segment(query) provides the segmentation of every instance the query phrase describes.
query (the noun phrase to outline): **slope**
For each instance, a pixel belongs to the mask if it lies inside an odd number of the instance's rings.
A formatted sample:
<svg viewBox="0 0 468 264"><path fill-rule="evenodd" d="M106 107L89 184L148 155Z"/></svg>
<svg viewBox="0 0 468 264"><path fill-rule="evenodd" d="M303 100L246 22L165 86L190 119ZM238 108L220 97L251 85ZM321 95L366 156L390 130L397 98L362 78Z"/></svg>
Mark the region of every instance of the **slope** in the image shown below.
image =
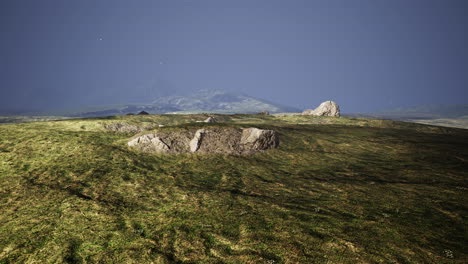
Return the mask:
<svg viewBox="0 0 468 264"><path fill-rule="evenodd" d="M468 201L466 196L468 163L468 132L460 130L381 120L300 116L280 117L256 115L216 115L220 123L209 126L234 126L268 128L280 132L280 148L249 156L209 155L147 155L127 148L125 142L135 134L105 130L105 125L116 122L145 127L165 124L164 130L175 131L205 126L194 121L205 119L207 115L151 115L147 116L128 116L4 125L0 126L0 263L466 263Z"/></svg>

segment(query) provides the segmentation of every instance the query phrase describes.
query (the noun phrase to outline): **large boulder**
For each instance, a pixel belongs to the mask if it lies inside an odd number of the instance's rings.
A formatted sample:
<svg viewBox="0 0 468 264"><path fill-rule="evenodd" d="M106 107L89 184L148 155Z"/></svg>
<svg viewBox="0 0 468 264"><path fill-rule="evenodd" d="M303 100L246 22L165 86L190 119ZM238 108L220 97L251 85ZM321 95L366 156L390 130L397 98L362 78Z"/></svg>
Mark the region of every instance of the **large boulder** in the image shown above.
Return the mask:
<svg viewBox="0 0 468 264"><path fill-rule="evenodd" d="M128 146L135 147L146 152L154 152L158 153L169 152L170 148L157 134L147 134L142 136L135 138L128 142Z"/></svg>
<svg viewBox="0 0 468 264"><path fill-rule="evenodd" d="M263 150L276 147L279 145L279 138L276 132L272 130L266 130L255 128L246 128L248 129L243 129L241 138L239 143L246 148L252 150Z"/></svg>
<svg viewBox="0 0 468 264"><path fill-rule="evenodd" d="M215 118L211 117L208 117L208 118L203 121L203 122L208 123L216 123L217 122Z"/></svg>
<svg viewBox="0 0 468 264"><path fill-rule="evenodd" d="M332 101L326 101L322 103L315 109L314 110L310 109L303 111L302 115L327 116L331 116L338 117L340 116L340 109L337 103L336 103Z"/></svg>

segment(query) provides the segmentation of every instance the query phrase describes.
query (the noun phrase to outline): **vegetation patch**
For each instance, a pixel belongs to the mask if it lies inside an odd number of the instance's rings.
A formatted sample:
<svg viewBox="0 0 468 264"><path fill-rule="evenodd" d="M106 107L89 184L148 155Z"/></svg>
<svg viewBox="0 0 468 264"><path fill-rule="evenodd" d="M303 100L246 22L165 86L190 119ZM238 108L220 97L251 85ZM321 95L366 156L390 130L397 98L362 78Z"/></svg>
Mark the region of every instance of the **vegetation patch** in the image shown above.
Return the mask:
<svg viewBox="0 0 468 264"><path fill-rule="evenodd" d="M466 130L370 119L299 116L237 115L215 115L217 125L200 124L195 121L207 119L208 115L166 115L122 116L1 125L0 133L0 263L466 263L468 239L466 233L468 209L467 205L468 135ZM128 147L126 142L136 134L129 131L110 131L104 127L113 123L124 123L144 127L162 124L165 131L194 131L207 127L226 128L255 127L276 131L281 139L280 147L248 156L221 154L195 155L191 154L169 155L144 153Z"/></svg>

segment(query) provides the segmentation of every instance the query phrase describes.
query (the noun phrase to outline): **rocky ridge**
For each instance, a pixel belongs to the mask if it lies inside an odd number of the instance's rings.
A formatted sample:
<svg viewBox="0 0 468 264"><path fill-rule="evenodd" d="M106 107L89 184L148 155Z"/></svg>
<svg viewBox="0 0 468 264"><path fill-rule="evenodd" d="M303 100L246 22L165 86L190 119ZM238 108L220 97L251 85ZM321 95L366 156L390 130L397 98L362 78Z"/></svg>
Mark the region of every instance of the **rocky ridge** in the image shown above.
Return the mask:
<svg viewBox="0 0 468 264"><path fill-rule="evenodd" d="M267 130L255 128L205 128L194 131L159 131L154 133L142 135L132 139L126 144L130 147L149 153L168 153L172 154L183 153L226 154L235 154L239 155L252 153L278 147L279 145L279 137L278 133L272 130Z"/></svg>

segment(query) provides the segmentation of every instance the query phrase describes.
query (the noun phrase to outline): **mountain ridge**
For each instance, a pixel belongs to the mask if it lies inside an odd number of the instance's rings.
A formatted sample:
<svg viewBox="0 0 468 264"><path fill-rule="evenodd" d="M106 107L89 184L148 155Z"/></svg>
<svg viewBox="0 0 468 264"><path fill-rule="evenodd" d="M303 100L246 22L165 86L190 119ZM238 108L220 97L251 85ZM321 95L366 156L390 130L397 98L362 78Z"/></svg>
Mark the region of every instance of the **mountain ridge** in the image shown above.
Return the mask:
<svg viewBox="0 0 468 264"><path fill-rule="evenodd" d="M96 106L58 111L48 111L45 113L40 113L40 115L55 115L75 117L92 117L118 115L123 115L131 113L137 113L141 111L145 111L151 114L178 113L223 113L227 114L242 113L256 113L264 111L268 111L272 113L285 112L299 112L300 110L296 108L275 103L254 97L241 93L230 92L221 90L215 90L204 89L185 95L174 95L162 96L155 99L150 103L120 104Z"/></svg>

